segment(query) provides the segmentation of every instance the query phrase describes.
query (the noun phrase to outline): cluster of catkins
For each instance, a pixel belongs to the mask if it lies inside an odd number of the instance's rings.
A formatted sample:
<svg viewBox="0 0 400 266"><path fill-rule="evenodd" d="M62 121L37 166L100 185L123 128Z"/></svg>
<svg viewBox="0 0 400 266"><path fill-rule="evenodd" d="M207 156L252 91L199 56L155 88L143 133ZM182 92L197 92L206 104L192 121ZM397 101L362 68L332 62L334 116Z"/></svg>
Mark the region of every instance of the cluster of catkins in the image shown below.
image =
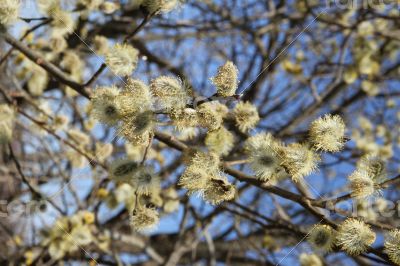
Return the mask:
<svg viewBox="0 0 400 266"><path fill-rule="evenodd" d="M101 248L109 248L110 237L104 232L97 232L94 225L95 219L95 215L91 212L85 211L81 211L70 217L63 217L57 220L51 228L47 230L43 230L42 233L43 238L41 244L48 247L49 255L55 260L59 260L67 254L72 254L78 251L80 247L85 247L91 244L95 243Z"/></svg>
<svg viewBox="0 0 400 266"><path fill-rule="evenodd" d="M51 23L54 29L53 33L58 34L64 34L73 32L75 22L72 16L73 12L64 11L61 7L61 0L37 0L37 4L40 11L53 19ZM112 1L96 0L76 0L77 5L74 11L75 12L101 11L105 14L111 14L117 11L120 7L118 3ZM2 0L0 3L0 26L7 26L11 25L17 21L22 0ZM180 4L180 0L134 0L135 4L144 8L149 14L166 13L174 9ZM62 30L60 32L56 30Z"/></svg>
<svg viewBox="0 0 400 266"><path fill-rule="evenodd" d="M123 88L115 86L101 87L97 88L92 95L90 113L94 118L105 125L115 127L117 132L133 145L142 146L150 146L156 127L172 126L179 131L203 129L206 133L205 143L209 151L196 151L189 160L189 165L180 179L181 186L188 189L190 193L196 192L203 196L206 201L215 204L234 198L236 188L230 183L220 169L219 156L228 154L234 145L234 135L225 127L224 123L229 120L238 130L244 133L255 127L259 120L257 109L252 104L239 102L230 113L229 108L217 101L202 102L196 106L193 103L193 92L190 87L177 78L169 76L161 76L152 80L150 86L139 80L128 78ZM136 230L141 230L150 228L158 222L158 215L157 211L140 203L140 196L151 195L160 188L160 178L143 161L128 159L119 159L112 163L110 170L110 176L115 182L131 184L135 189L135 193L138 201L131 212L131 223ZM219 68L215 76L211 80L216 87L218 96L223 97L234 96L238 85L238 70L232 62L228 62ZM126 45L116 45L106 56L107 65L116 73L127 76L135 67L137 63L129 65L128 61L137 58L137 53Z"/></svg>
<svg viewBox="0 0 400 266"><path fill-rule="evenodd" d="M337 152L341 150L345 143L345 125L341 117L336 115L326 115L312 122L309 131L309 140L304 143L293 143L286 145L275 138L269 133L259 133L247 139L245 145L245 149L249 157L249 163L258 178L263 181L276 182L288 176L292 178L293 181L298 182L315 170L320 159L319 151L332 152Z"/></svg>
<svg viewBox="0 0 400 266"><path fill-rule="evenodd" d="M361 220L356 218L348 218L338 226L337 231L328 225L324 225L320 224L313 227L310 231L307 237L311 245L316 249L323 252L329 252L335 249L341 249L349 254L353 256L357 256L364 252L366 252L371 245L375 242L376 236L375 232L371 230L370 226ZM384 242L385 252L394 263L400 264L400 230L394 229L387 234L385 244Z"/></svg>

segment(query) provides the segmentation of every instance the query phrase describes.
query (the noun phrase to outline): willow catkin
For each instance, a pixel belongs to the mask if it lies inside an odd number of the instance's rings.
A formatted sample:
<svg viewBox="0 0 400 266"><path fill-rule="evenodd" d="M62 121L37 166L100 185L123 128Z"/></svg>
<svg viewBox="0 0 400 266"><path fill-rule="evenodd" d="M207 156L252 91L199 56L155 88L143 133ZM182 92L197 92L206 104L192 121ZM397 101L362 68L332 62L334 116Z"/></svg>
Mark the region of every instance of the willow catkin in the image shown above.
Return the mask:
<svg viewBox="0 0 400 266"><path fill-rule="evenodd" d="M150 14L157 13L166 13L171 11L177 7L179 3L179 1L177 0L143 0L142 5Z"/></svg>
<svg viewBox="0 0 400 266"><path fill-rule="evenodd" d="M120 121L121 117L121 109L118 101L119 91L116 87L112 86L113 87L100 87L95 90L91 99L92 109L91 113L95 119L99 120L98 121L107 125L116 125Z"/></svg>
<svg viewBox="0 0 400 266"><path fill-rule="evenodd" d="M154 132L154 128L156 124L156 118L154 112L150 110L146 110L135 115L131 117L125 117L120 128L120 131L127 140L133 144L139 145L148 143L149 140L152 136Z"/></svg>
<svg viewBox="0 0 400 266"><path fill-rule="evenodd" d="M336 232L333 228L328 225L321 225L321 224L315 226L311 229L307 238L310 243L317 249L327 252L331 251L334 246L334 244L336 240Z"/></svg>
<svg viewBox="0 0 400 266"><path fill-rule="evenodd" d="M152 169L148 169L150 168L144 166L140 166L135 173L134 176L132 183L133 185L136 189L136 193L139 195L148 195L157 190L160 189L160 180L159 176L154 173Z"/></svg>
<svg viewBox="0 0 400 266"><path fill-rule="evenodd" d="M158 224L159 220L159 216L158 212L154 209L143 206L139 206L133 210L130 217L130 223L133 229L140 232L141 231L151 230L152 229Z"/></svg>
<svg viewBox="0 0 400 266"><path fill-rule="evenodd" d="M400 265L400 230L398 229L394 229L387 233L385 237L384 250L385 253L389 255L390 260L399 265Z"/></svg>
<svg viewBox="0 0 400 266"><path fill-rule="evenodd" d="M121 109L121 113L123 117L130 117L139 113L153 109L153 105L154 99L149 87L145 83L140 80L128 78L124 87L118 97L118 101Z"/></svg>
<svg viewBox="0 0 400 266"><path fill-rule="evenodd" d="M212 83L216 86L217 90L217 95L224 97L228 97L234 95L238 87L238 70L236 66L230 60L223 65L219 67L216 76L212 77L211 79Z"/></svg>
<svg viewBox="0 0 400 266"><path fill-rule="evenodd" d="M156 108L169 112L178 109L184 108L188 102L189 98L188 92L184 86L183 82L179 79L169 76L161 76L152 80L150 86L152 94L157 97L156 102Z"/></svg>
<svg viewBox="0 0 400 266"><path fill-rule="evenodd" d="M2 25L7 26L12 24L17 21L19 13L21 2L20 0L2 0L0 4L0 26Z"/></svg>
<svg viewBox="0 0 400 266"><path fill-rule="evenodd" d="M137 49L128 44L117 44L110 49L106 55L105 61L107 65L115 75L123 76L127 76L131 75L136 68L138 63L138 57L139 53Z"/></svg>
<svg viewBox="0 0 400 266"><path fill-rule="evenodd" d="M337 237L337 242L341 249L347 252L348 254L356 256L367 250L370 245L374 242L376 237L375 233L371 230L369 225L366 224L362 221L357 219L351 218L347 218L339 227Z"/></svg>
<svg viewBox="0 0 400 266"><path fill-rule="evenodd" d="M310 128L310 140L316 150L321 150L331 152L336 152L340 151L343 147L345 142L345 125L342 118L337 115L326 115L312 122Z"/></svg>
<svg viewBox="0 0 400 266"><path fill-rule="evenodd" d="M210 151L221 155L226 155L230 152L234 145L234 135L228 130L224 127L222 126L218 129L213 131L209 131L206 136L205 141L206 146L208 147Z"/></svg>
<svg viewBox="0 0 400 266"><path fill-rule="evenodd" d="M270 134L262 133L253 136L248 139L245 144L246 153L249 155L249 162L251 167L255 173L257 178L263 181L276 181L281 178L287 175L283 167L281 166L282 162L282 158L279 151L283 148L283 145Z"/></svg>
<svg viewBox="0 0 400 266"><path fill-rule="evenodd" d="M318 255L314 254L301 253L299 257L300 265L303 266L323 266L323 263Z"/></svg>
<svg viewBox="0 0 400 266"><path fill-rule="evenodd" d="M112 179L117 182L123 182L130 183L132 182L137 171L139 167L139 165L137 162L127 158L122 158L113 161L110 166L109 174L111 178Z"/></svg>
<svg viewBox="0 0 400 266"><path fill-rule="evenodd" d="M233 110L233 113L236 125L239 129L241 131L244 133L248 132L249 130L254 128L258 123L260 119L256 106L248 102L241 102L237 104Z"/></svg>
<svg viewBox="0 0 400 266"><path fill-rule="evenodd" d="M282 159L282 163L281 164L288 173L292 177L293 181L297 182L317 169L317 165L320 159L319 155L310 149L307 144L292 143L287 146L281 149L280 150L280 155Z"/></svg>

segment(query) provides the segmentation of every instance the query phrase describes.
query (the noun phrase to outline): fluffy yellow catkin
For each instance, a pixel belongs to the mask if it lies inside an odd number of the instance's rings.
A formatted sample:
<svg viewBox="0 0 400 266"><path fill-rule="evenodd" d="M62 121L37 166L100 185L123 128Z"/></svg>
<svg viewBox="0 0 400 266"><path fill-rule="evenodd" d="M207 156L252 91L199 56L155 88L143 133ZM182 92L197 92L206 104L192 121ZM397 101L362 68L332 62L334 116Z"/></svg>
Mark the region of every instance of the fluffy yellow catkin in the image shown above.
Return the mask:
<svg viewBox="0 0 400 266"><path fill-rule="evenodd" d="M249 159L250 165L256 175L260 180L267 181L275 181L288 175L287 174L284 169L281 165L282 163L282 159L280 155L280 151L284 146L270 134L262 133L253 136L248 139L245 144L246 151L249 155Z"/></svg>
<svg viewBox="0 0 400 266"><path fill-rule="evenodd" d="M196 110L191 108L186 108L182 109L174 110L174 111L170 113L170 117L173 123L173 124L178 131L183 131L188 129L189 128L196 127L198 124L198 114Z"/></svg>
<svg viewBox="0 0 400 266"><path fill-rule="evenodd" d="M238 87L238 70L236 66L231 61L227 61L223 66L219 67L216 76L212 77L211 79L212 83L216 86L217 90L217 94L220 96L226 97L233 96L235 93Z"/></svg>
<svg viewBox="0 0 400 266"><path fill-rule="evenodd" d="M139 113L131 117L127 117L123 119L123 122L120 130L123 135L127 140L133 144L139 145L148 143L149 139L150 139L154 132L154 127L156 123L156 119L154 114L152 110L148 110Z"/></svg>
<svg viewBox="0 0 400 266"><path fill-rule="evenodd" d="M99 7L102 12L106 14L111 14L117 11L120 7L121 6L117 3L111 2L103 2Z"/></svg>
<svg viewBox="0 0 400 266"><path fill-rule="evenodd" d="M71 128L73 129L69 129L67 133L71 140L80 146L84 146L90 144L91 140L91 138L85 133L77 129Z"/></svg>
<svg viewBox="0 0 400 266"><path fill-rule="evenodd" d="M220 128L223 122L223 119L225 114L220 108L218 103L213 101L214 102L208 102L200 104L202 105L197 106L196 110L198 115L198 121L201 127L207 128L207 129L212 131Z"/></svg>
<svg viewBox="0 0 400 266"><path fill-rule="evenodd" d="M220 203L224 201L228 201L233 199L235 195L236 190L234 185L230 184L226 178L227 177L225 177L221 175L217 175L209 180L207 183L206 187L203 194L203 199L211 204L215 205Z"/></svg>
<svg viewBox="0 0 400 266"><path fill-rule="evenodd" d="M139 80L128 78L128 79L124 88L118 97L118 101L121 109L122 116L127 117L137 114L144 111L151 110L153 106L153 97L149 87L143 82Z"/></svg>
<svg viewBox="0 0 400 266"><path fill-rule="evenodd" d="M157 97L155 102L156 108L167 112L186 107L189 99L188 92L184 86L183 82L179 79L173 77L167 76L161 76L152 80L150 86L152 94Z"/></svg>
<svg viewBox="0 0 400 266"><path fill-rule="evenodd" d="M207 147L208 147L210 151L221 155L226 155L230 152L233 147L234 143L234 135L228 130L224 127L222 125L219 129L212 131L208 132L205 139L205 143Z"/></svg>
<svg viewBox="0 0 400 266"><path fill-rule="evenodd" d="M107 125L116 125L121 118L121 109L118 101L119 91L116 87L100 87L95 90L91 99L92 109L91 113L96 120Z"/></svg>
<svg viewBox="0 0 400 266"><path fill-rule="evenodd" d="M191 194L197 193L202 194L207 187L211 179L219 173L219 165L220 161L218 155L212 153L196 152L191 159L187 167L184 172L181 176L179 180L179 185L188 190L188 193Z"/></svg>
<svg viewBox="0 0 400 266"><path fill-rule="evenodd" d="M235 118L236 125L239 129L241 131L244 133L248 132L251 129L255 127L258 123L260 119L256 106L248 102L241 102L237 104L233 110L234 120Z"/></svg>
<svg viewBox="0 0 400 266"><path fill-rule="evenodd" d="M115 75L123 76L127 76L131 75L136 68L138 63L138 55L139 53L137 49L128 44L117 44L110 49L106 55L105 61L107 65Z"/></svg>
<svg viewBox="0 0 400 266"><path fill-rule="evenodd" d="M381 182L385 180L386 178L386 167L385 162L381 159L376 157L370 156L363 156L357 163L357 167L358 169L362 169L368 172L369 174L375 182Z"/></svg>
<svg viewBox="0 0 400 266"><path fill-rule="evenodd" d="M336 232L333 228L328 225L315 225L310 231L308 237L307 237L309 242L317 249L328 252L331 251L334 245L336 236Z"/></svg>
<svg viewBox="0 0 400 266"><path fill-rule="evenodd" d="M306 144L293 143L281 149L280 148L280 153L282 160L282 165L286 171L292 177L293 181L297 182L317 169L317 165L320 159L320 157L310 149L308 147Z"/></svg>
<svg viewBox="0 0 400 266"><path fill-rule="evenodd" d="M69 34L73 33L75 26L75 21L71 13L68 12L63 10L59 7L57 7L50 10L49 11L49 15L52 19L51 23L52 29L52 35L55 36L65 36Z"/></svg>
<svg viewBox="0 0 400 266"><path fill-rule="evenodd" d="M367 250L370 245L374 242L376 237L375 233L371 230L369 225L366 224L362 221L357 219L351 218L347 218L339 227L337 237L337 243L341 248L341 249L345 251L349 254L354 256L358 255Z"/></svg>
<svg viewBox="0 0 400 266"><path fill-rule="evenodd" d="M400 265L400 230L398 229L394 229L387 234L385 238L384 248L384 252L389 255L390 260L391 260L398 265Z"/></svg>
<svg viewBox="0 0 400 266"><path fill-rule="evenodd" d="M375 192L375 185L374 181L368 171L367 171L363 169L357 169L349 176L350 186L352 190L352 196L356 198L363 198L367 197L371 195Z"/></svg>
<svg viewBox="0 0 400 266"><path fill-rule="evenodd" d="M189 194L197 193L203 196L203 199L210 204L218 204L223 201L230 200L234 197L236 189L233 185L229 183L226 177L219 169L219 165L220 161L218 155L212 153L196 152L192 158L189 164L179 181L179 184L183 187L187 189Z"/></svg>
<svg viewBox="0 0 400 266"><path fill-rule="evenodd" d="M0 3L0 25L4 25L7 26L17 21L19 13L21 2L20 0L2 0Z"/></svg>
<svg viewBox="0 0 400 266"><path fill-rule="evenodd" d="M332 115L334 116L328 114L312 122L309 130L310 134L310 140L313 145L314 149L321 150L331 152L336 152L340 151L343 147L345 142L345 125L342 118L337 115Z"/></svg>
<svg viewBox="0 0 400 266"><path fill-rule="evenodd" d="M159 220L159 216L158 212L154 209L142 206L139 206L133 210L130 217L130 223L133 229L140 232L141 231L151 230L152 229L158 224Z"/></svg>
<svg viewBox="0 0 400 266"><path fill-rule="evenodd" d="M350 185L352 192L353 197L358 198L364 198L373 195L378 187L380 182L384 181L386 177L386 168L385 164L381 159L371 156L367 156L362 158L358 161L357 165L357 169L349 176Z"/></svg>
<svg viewBox="0 0 400 266"><path fill-rule="evenodd" d="M186 168L184 172L181 176L178 184L185 189L188 190L188 194L192 194L200 192L200 193L205 189L210 178L210 176L205 170L200 167L196 165L191 165Z"/></svg>
<svg viewBox="0 0 400 266"><path fill-rule="evenodd" d="M109 172L110 176L114 181L121 182L131 183L133 181L134 177L137 172L139 167L138 163L130 159L126 158L122 158L116 160L111 163Z"/></svg>
<svg viewBox="0 0 400 266"><path fill-rule="evenodd" d="M146 167L142 166L138 168L138 169L134 175L133 181L132 183L135 188L136 188L136 193L139 195L148 195L154 191L155 191L160 188L160 180L159 176L155 174L152 170Z"/></svg>
<svg viewBox="0 0 400 266"><path fill-rule="evenodd" d="M313 254L301 253L299 257L300 265L303 266L323 266L323 262L321 260L318 256L319 255Z"/></svg>
<svg viewBox="0 0 400 266"><path fill-rule="evenodd" d="M100 5L103 1L104 0L79 0L77 4L89 10L94 10L98 9Z"/></svg>
<svg viewBox="0 0 400 266"><path fill-rule="evenodd" d="M104 36L96 35L98 36L95 36L93 41L94 49L98 54L103 55L108 54L106 53L110 50L109 49L108 39Z"/></svg>
<svg viewBox="0 0 400 266"><path fill-rule="evenodd" d="M171 11L178 6L179 2L178 0L143 0L142 4L150 14L157 13L166 13Z"/></svg>

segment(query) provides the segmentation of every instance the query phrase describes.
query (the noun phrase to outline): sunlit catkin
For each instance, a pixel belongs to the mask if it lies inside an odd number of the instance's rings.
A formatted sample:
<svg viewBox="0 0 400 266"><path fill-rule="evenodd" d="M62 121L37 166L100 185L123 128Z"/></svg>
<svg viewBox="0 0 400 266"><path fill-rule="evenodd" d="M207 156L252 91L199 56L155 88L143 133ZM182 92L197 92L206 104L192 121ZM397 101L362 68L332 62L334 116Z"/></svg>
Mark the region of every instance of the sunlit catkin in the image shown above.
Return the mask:
<svg viewBox="0 0 400 266"><path fill-rule="evenodd" d="M258 123L260 119L256 106L248 102L239 102L235 107L233 111L233 113L236 125L239 129L241 131L245 133L246 132L255 127Z"/></svg>
<svg viewBox="0 0 400 266"><path fill-rule="evenodd" d="M386 234L385 239L384 248L384 252L389 255L390 260L397 264L398 265L400 265L400 231L399 229L395 229Z"/></svg>
<svg viewBox="0 0 400 266"><path fill-rule="evenodd" d="M6 26L11 24L17 21L19 13L21 2L20 0L2 0L0 4L0 25L4 25Z"/></svg>
<svg viewBox="0 0 400 266"><path fill-rule="evenodd" d="M130 217L130 223L132 227L135 231L139 231L139 232L153 229L158 223L159 221L159 216L158 212L154 209L143 206L139 206L133 210Z"/></svg>
<svg viewBox="0 0 400 266"><path fill-rule="evenodd" d="M307 145L297 143L293 143L285 147L279 151L282 159L282 165L287 172L289 173L293 180L293 181L297 182L317 169L317 165L320 159L320 157L310 149L309 149Z"/></svg>
<svg viewBox="0 0 400 266"><path fill-rule="evenodd" d="M179 180L179 185L188 190L189 194L197 193L202 194L207 187L211 179L219 173L219 165L220 161L218 155L214 153L195 152L183 174L182 175Z"/></svg>
<svg viewBox="0 0 400 266"><path fill-rule="evenodd" d="M301 253L299 257L300 265L303 266L322 266L324 265L319 256L315 254L313 254Z"/></svg>
<svg viewBox="0 0 400 266"><path fill-rule="evenodd" d="M100 10L104 13L109 15L112 14L117 11L120 7L121 6L117 3L111 2L103 2L99 7Z"/></svg>
<svg viewBox="0 0 400 266"><path fill-rule="evenodd" d="M358 255L367 250L370 245L374 242L376 237L375 233L371 230L369 225L365 224L364 222L357 219L351 218L347 218L339 227L337 238L337 243L341 248L341 249L345 251L349 254L354 256Z"/></svg>
<svg viewBox="0 0 400 266"><path fill-rule="evenodd" d="M71 13L63 10L59 7L49 10L49 15L50 15L52 19L51 23L52 29L52 36L65 36L74 32L75 25L75 21Z"/></svg>
<svg viewBox="0 0 400 266"><path fill-rule="evenodd" d="M222 125L219 129L212 131L208 132L205 139L205 143L209 150L215 153L222 155L226 155L230 152L233 147L234 143L234 135L228 130L224 127Z"/></svg>
<svg viewBox="0 0 400 266"><path fill-rule="evenodd" d="M160 180L159 176L155 174L152 170L146 167L142 166L141 167L140 166L136 172L135 172L133 180L133 184L136 189L137 194L140 195L149 195L152 191L156 191L160 186Z"/></svg>
<svg viewBox="0 0 400 266"><path fill-rule="evenodd" d="M166 112L186 107L188 100L188 92L184 86L181 80L173 77L167 76L161 76L151 81L150 89L152 93L156 98L156 108Z"/></svg>
<svg viewBox="0 0 400 266"><path fill-rule="evenodd" d="M170 113L170 117L172 121L173 124L177 130L182 132L183 131L189 129L187 128L192 128L197 126L199 122L198 121L198 114L196 110L191 108L185 108L183 109L174 110L174 111Z"/></svg>
<svg viewBox="0 0 400 266"><path fill-rule="evenodd" d="M211 79L212 83L216 86L217 90L217 94L220 96L225 97L233 96L235 93L237 89L238 85L238 70L236 66L231 61L227 61L223 66L219 67L216 76L212 77Z"/></svg>
<svg viewBox="0 0 400 266"><path fill-rule="evenodd" d="M99 35L95 36L93 42L95 52L101 55L105 55L109 51L109 47L108 40L105 36L104 36Z"/></svg>
<svg viewBox="0 0 400 266"><path fill-rule="evenodd" d="M157 13L166 13L172 11L179 3L179 1L177 0L143 0L142 4L150 14Z"/></svg>
<svg viewBox="0 0 400 266"><path fill-rule="evenodd" d="M220 128L223 122L224 113L219 111L217 107L219 105L214 102L205 102L207 103L203 103L196 108L198 116L198 121L201 127L207 128L209 130L216 130Z"/></svg>
<svg viewBox="0 0 400 266"><path fill-rule="evenodd" d="M280 155L280 151L283 147L281 143L274 138L271 134L262 133L251 137L246 141L245 145L246 151L249 155L249 159L250 165L253 170L258 178L263 181L275 181L287 175L284 169L281 165L282 163L282 159Z"/></svg>
<svg viewBox="0 0 400 266"><path fill-rule="evenodd" d="M78 3L78 5L89 10L94 10L98 9L100 5L103 1L104 0L79 0Z"/></svg>
<svg viewBox="0 0 400 266"><path fill-rule="evenodd" d="M376 183L381 182L385 180L387 175L385 162L380 158L372 156L363 156L357 163L357 169L361 169L367 172Z"/></svg>
<svg viewBox="0 0 400 266"><path fill-rule="evenodd" d="M210 176L205 170L200 167L196 165L192 165L192 166L187 167L181 176L178 184L182 187L187 190L189 194L200 193L202 193L207 186L207 184L210 178Z"/></svg>
<svg viewBox="0 0 400 266"><path fill-rule="evenodd" d="M105 61L107 65L115 75L123 76L127 76L131 75L136 68L138 61L138 50L128 44L117 44L110 49L106 55Z"/></svg>
<svg viewBox="0 0 400 266"><path fill-rule="evenodd" d="M217 175L209 180L205 189L203 195L204 200L209 203L215 205L220 203L224 201L228 201L234 198L236 189L234 185L230 184L226 178L227 177L225 177L221 175Z"/></svg>
<svg viewBox="0 0 400 266"><path fill-rule="evenodd" d="M144 111L151 110L153 106L153 97L148 86L143 82L139 80L135 79L128 78L124 88L121 92L118 97L118 102L120 106L121 110L121 116L128 117L137 114Z"/></svg>
<svg viewBox="0 0 400 266"><path fill-rule="evenodd" d="M114 125L118 123L121 118L121 112L120 107L118 103L117 98L119 94L119 90L115 87L100 87L95 90L91 99L92 109L91 113L95 119L99 120L98 121L107 125Z"/></svg>
<svg viewBox="0 0 400 266"><path fill-rule="evenodd" d="M334 245L336 236L336 231L331 227L327 225L323 225L319 224L310 229L310 231L308 237L308 241L317 249L328 252L331 251Z"/></svg>
<svg viewBox="0 0 400 266"><path fill-rule="evenodd" d="M131 183L132 182L137 171L139 167L138 163L130 159L124 158L120 159L118 159L112 162L109 172L110 176L114 181Z"/></svg>
<svg viewBox="0 0 400 266"><path fill-rule="evenodd" d="M87 134L82 131L75 128L70 128L67 133L69 138L79 146L83 146L87 145L91 142L91 138Z"/></svg>
<svg viewBox="0 0 400 266"><path fill-rule="evenodd" d="M128 117L124 118L120 130L124 137L130 142L137 145L144 144L148 143L149 139L153 135L154 127L156 123L155 115L152 111L148 110L137 114L132 117Z"/></svg>
<svg viewBox="0 0 400 266"><path fill-rule="evenodd" d="M339 151L343 148L345 141L345 125L342 118L337 115L326 115L312 122L310 128L310 140L313 145L314 149L321 150L331 152L335 152Z"/></svg>
<svg viewBox="0 0 400 266"><path fill-rule="evenodd" d="M367 171L363 169L357 169L349 176L350 186L352 190L352 196L356 198L364 198L374 194L375 190L375 183L373 179L373 176Z"/></svg>

